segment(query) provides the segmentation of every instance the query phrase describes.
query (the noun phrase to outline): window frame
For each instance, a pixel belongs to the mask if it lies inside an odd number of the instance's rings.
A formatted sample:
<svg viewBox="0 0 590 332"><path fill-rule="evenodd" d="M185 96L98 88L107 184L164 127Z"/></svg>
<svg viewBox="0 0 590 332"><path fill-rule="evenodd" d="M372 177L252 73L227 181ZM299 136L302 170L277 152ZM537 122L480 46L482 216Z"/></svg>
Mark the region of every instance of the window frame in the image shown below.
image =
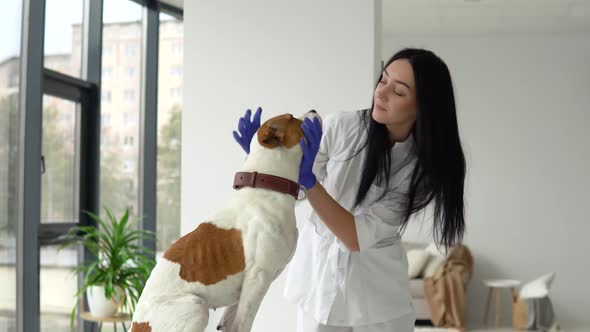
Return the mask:
<svg viewBox="0 0 590 332"><path fill-rule="evenodd" d="M21 45L19 113L18 210L17 253L17 332L40 332L40 248L68 231L72 226L97 224L81 211L99 212L99 183L101 128L101 100L103 5L103 0L84 0L82 30L82 58L81 79L47 69L44 65L45 0L23 0ZM79 176L77 194L79 223L42 224L40 215L41 199L41 154L43 98L45 94L77 102L81 108L76 117L76 127L79 146L76 153ZM141 45L134 50L141 52L140 118L139 149L139 197L140 229L156 232L157 99L158 85L159 15L161 11L183 21L183 10L154 0L128 0L143 5L142 32ZM94 323L82 322L78 316L78 331L89 331L96 327ZM90 251L80 250L78 257L80 262L91 258ZM143 245L155 252L155 241L143 241ZM112 44L105 47L113 52Z"/></svg>

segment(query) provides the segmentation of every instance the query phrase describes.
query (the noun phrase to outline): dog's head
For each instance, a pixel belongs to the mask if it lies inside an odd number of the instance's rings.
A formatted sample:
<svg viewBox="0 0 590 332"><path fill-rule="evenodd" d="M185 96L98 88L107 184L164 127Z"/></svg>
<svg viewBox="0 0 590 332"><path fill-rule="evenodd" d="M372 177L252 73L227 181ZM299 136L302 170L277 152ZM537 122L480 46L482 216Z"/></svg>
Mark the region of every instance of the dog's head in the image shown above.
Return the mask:
<svg viewBox="0 0 590 332"><path fill-rule="evenodd" d="M257 132L258 143L265 148L271 149L282 146L288 149L299 144L300 139L305 137L301 127L303 121L306 117L312 119L316 117L321 121L320 117L315 110L311 110L299 118L295 118L292 114L285 114L274 117L264 122Z"/></svg>

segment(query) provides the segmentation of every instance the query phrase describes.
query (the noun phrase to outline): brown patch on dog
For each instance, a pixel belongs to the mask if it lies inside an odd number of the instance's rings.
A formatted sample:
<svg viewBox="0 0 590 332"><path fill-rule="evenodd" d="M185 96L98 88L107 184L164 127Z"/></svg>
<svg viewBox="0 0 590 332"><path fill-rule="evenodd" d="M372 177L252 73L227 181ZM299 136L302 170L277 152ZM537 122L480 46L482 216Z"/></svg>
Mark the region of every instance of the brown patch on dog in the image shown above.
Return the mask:
<svg viewBox="0 0 590 332"><path fill-rule="evenodd" d="M303 131L301 129L302 121L294 117L290 114L284 114L272 118L266 121L260 128L257 134L259 143L266 148L274 148L281 145L289 148L299 143L300 138L304 137Z"/></svg>
<svg viewBox="0 0 590 332"><path fill-rule="evenodd" d="M211 285L223 280L228 276L241 272L245 269L245 259L241 231L234 229L222 229L208 222L202 223L192 232L180 238L164 253L163 257L182 266L179 274L182 279L189 282L199 282L205 285Z"/></svg>
<svg viewBox="0 0 590 332"><path fill-rule="evenodd" d="M140 323L134 322L132 323L131 332L151 332L152 330L152 329L148 322Z"/></svg>

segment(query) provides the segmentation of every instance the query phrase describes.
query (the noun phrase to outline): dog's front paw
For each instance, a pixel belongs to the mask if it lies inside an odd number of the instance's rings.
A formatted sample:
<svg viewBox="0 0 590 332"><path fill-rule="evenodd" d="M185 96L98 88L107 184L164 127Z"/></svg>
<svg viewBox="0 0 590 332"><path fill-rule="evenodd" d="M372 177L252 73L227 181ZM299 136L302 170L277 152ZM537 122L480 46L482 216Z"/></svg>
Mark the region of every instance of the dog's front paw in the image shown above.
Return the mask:
<svg viewBox="0 0 590 332"><path fill-rule="evenodd" d="M217 331L228 332L232 332L237 330L235 329L233 329L226 325L219 324L216 329Z"/></svg>
<svg viewBox="0 0 590 332"><path fill-rule="evenodd" d="M224 322L226 323L222 323L220 322L217 326L216 330L218 331L227 332L236 332L239 330L237 326L235 324Z"/></svg>

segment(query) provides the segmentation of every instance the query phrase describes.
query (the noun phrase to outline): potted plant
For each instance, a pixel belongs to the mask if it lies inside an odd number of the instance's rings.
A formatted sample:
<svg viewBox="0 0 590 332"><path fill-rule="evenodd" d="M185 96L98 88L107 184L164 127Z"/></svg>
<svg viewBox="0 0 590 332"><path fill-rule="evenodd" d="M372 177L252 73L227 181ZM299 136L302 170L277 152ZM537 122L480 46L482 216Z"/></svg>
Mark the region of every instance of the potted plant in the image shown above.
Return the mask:
<svg viewBox="0 0 590 332"><path fill-rule="evenodd" d="M143 230L136 230L129 221L129 212L128 209L118 221L106 207L105 212L108 217L106 221L93 213L85 211L85 213L97 222L98 227L90 226L79 226L71 228L67 233L59 237L56 242L60 243L62 248L81 244L91 252L93 259L76 268L73 273L84 272L82 286L75 295L78 299L86 292L91 315L98 317L104 317L113 316L120 310L132 313L156 261L148 256L155 254L150 250L138 244L140 239L154 239L154 233ZM73 325L77 306L74 306L71 315L71 328Z"/></svg>

